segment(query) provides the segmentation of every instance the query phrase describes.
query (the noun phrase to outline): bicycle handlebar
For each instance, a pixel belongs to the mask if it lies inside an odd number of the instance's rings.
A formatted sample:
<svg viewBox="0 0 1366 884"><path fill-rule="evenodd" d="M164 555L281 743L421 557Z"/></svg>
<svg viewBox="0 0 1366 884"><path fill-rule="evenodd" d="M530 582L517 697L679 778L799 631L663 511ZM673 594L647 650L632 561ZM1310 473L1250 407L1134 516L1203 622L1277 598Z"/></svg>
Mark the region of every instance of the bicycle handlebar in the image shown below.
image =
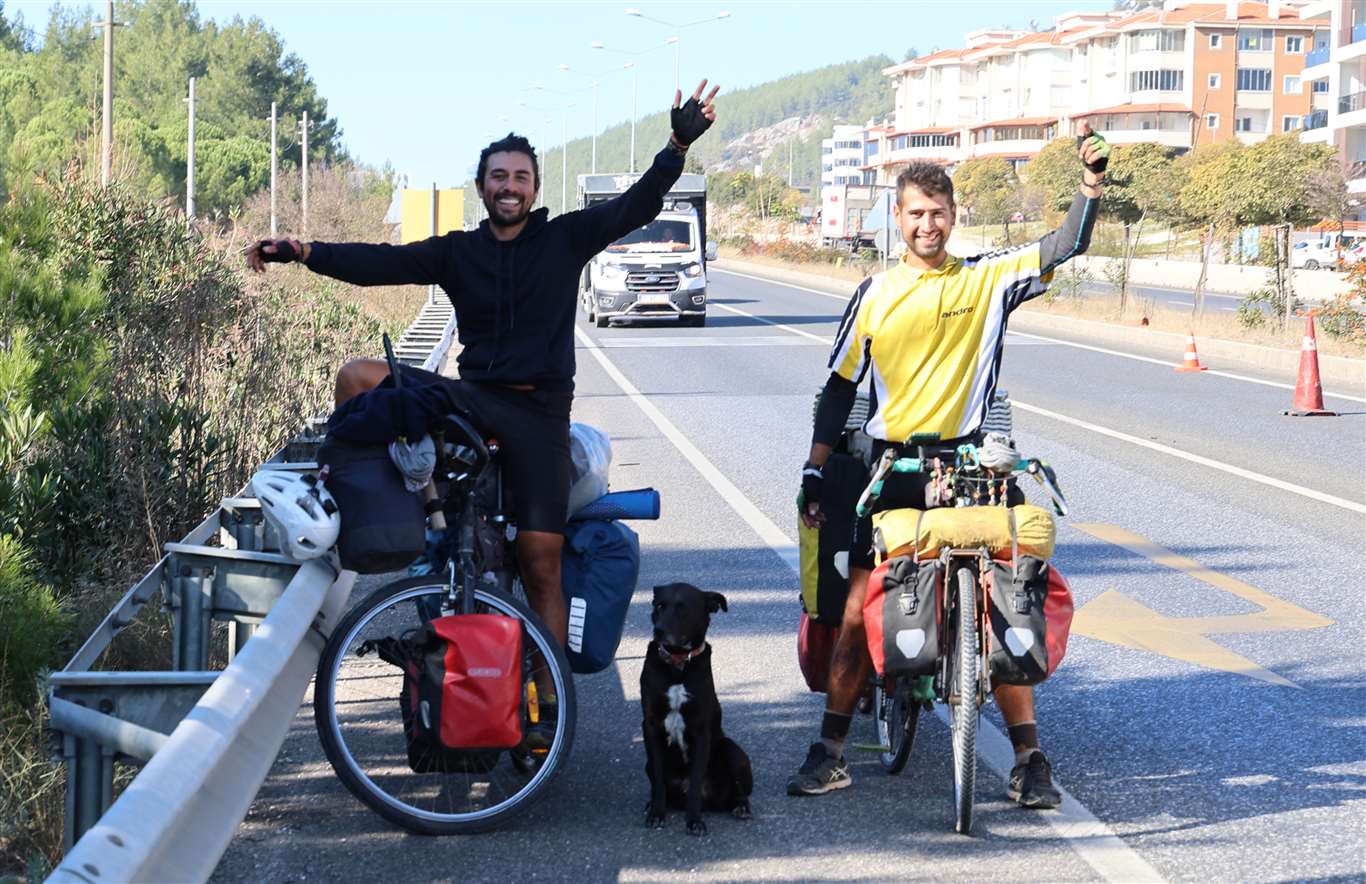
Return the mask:
<svg viewBox="0 0 1366 884"><path fill-rule="evenodd" d="M857 515L861 518L870 514L873 503L881 494L888 472L919 474L930 472L933 468L932 459L924 457L895 457L892 449L884 452L874 473L859 499L856 508ZM1021 458L1007 470L991 470L994 477L1029 475L1034 477L1049 493L1055 512L1062 517L1068 515L1068 507L1057 481L1056 473L1048 463L1037 458ZM966 443L956 449L953 468L960 473L973 473L982 470L976 444Z"/></svg>

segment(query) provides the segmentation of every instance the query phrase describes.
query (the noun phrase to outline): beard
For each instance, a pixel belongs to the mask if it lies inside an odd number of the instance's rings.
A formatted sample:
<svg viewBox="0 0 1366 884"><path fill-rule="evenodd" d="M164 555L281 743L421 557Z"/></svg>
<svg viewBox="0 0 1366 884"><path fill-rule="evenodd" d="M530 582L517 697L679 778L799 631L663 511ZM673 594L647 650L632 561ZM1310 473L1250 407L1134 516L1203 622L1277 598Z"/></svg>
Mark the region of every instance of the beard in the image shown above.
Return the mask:
<svg viewBox="0 0 1366 884"><path fill-rule="evenodd" d="M511 211L497 204L497 194L493 197L485 197L483 200L490 224L499 227L509 227L514 226L526 220L530 212L530 204L525 201Z"/></svg>
<svg viewBox="0 0 1366 884"><path fill-rule="evenodd" d="M931 244L925 242L914 236L907 241L908 249L921 259L935 259L945 251L945 238L941 236Z"/></svg>

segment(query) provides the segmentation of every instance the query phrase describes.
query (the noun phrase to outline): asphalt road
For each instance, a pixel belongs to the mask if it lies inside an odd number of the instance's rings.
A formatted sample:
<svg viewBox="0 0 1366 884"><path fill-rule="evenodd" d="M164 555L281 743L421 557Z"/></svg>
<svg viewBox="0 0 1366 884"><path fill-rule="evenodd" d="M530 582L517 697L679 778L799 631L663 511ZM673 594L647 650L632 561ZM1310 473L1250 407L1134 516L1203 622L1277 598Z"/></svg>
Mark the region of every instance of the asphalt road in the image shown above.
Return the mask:
<svg viewBox="0 0 1366 884"><path fill-rule="evenodd" d="M1287 379L1244 373L1248 379L1177 374L1165 365L1097 353L1053 339L1010 334L1002 383L1013 399L1020 449L1054 463L1074 511L1060 525L1057 563L1070 578L1079 610L1065 664L1038 692L1040 734L1069 797L1061 812L1025 812L1004 800L1004 784L988 766L1004 749L987 734L974 837L953 834L948 734L938 717L926 716L907 772L887 777L871 753L852 751L854 787L815 799L788 799L782 788L816 734L824 698L806 692L796 664L797 582L789 564L796 474L808 448L812 397L824 380L826 352L842 303L824 293L716 272L711 273L712 306L706 329L640 325L599 330L581 323L575 418L605 428L614 439L613 488L658 487L665 506L659 522L639 523L643 571L615 668L579 680L579 731L571 764L532 817L488 836L428 840L394 830L350 798L321 756L307 699L279 758L214 880L909 880L1358 880L1366 870L1366 694L1363 689L1361 554L1366 514L1366 389L1342 390L1330 404L1352 414L1330 419L1286 419ZM678 813L663 831L647 831L637 681L648 632L649 586L681 579L727 594L732 609L713 619L714 664L728 731L752 755L757 777L754 821L714 818L707 839L690 838ZM872 740L871 721L860 718L852 738Z"/></svg>

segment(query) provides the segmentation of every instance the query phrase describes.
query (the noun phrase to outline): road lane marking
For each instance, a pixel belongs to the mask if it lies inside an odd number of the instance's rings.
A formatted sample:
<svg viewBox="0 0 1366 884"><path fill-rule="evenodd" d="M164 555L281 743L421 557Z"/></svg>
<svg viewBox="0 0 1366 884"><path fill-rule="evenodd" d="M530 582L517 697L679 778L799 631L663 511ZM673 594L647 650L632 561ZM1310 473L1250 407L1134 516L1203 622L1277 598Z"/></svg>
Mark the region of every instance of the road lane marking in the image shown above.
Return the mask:
<svg viewBox="0 0 1366 884"><path fill-rule="evenodd" d="M1127 550L1163 566L1174 569L1259 607L1259 611L1244 614L1197 617L1167 617L1111 588L1077 610L1071 631L1102 641L1286 687L1300 686L1207 638L1210 633L1253 633L1310 630L1334 625L1334 621L1213 570L1192 559L1166 549L1133 532L1111 524L1072 523L1074 527L1098 539Z"/></svg>
<svg viewBox="0 0 1366 884"><path fill-rule="evenodd" d="M1103 354L1166 366L1175 365L1172 362L1065 340L1010 330L1008 334L1048 341L1061 345L1098 352ZM817 289L776 280L772 280L728 270L717 270L724 273L756 281L787 287L836 299L847 303L850 296L843 296ZM1205 374L1294 391L1294 385L1260 379L1232 373L1213 370L1209 370ZM1324 396L1366 404L1366 398L1330 392L1325 390ZM832 322L838 318L832 316Z"/></svg>
<svg viewBox="0 0 1366 884"><path fill-rule="evenodd" d="M772 326L802 337L808 338L824 345L829 345L833 339L829 335L821 336L752 314L731 306L713 301L709 306L713 308L719 308L744 317ZM835 321L836 317L832 316L831 321Z"/></svg>
<svg viewBox="0 0 1366 884"><path fill-rule="evenodd" d="M1178 364L1172 361L1138 355L1036 334L1011 330L1007 334L1015 336L1101 353L1107 355L1169 367ZM1296 386L1232 373L1209 369L1204 374L1293 391ZM1366 398L1324 391L1325 396L1366 404Z"/></svg>
<svg viewBox="0 0 1366 884"><path fill-rule="evenodd" d="M629 348L682 348L707 347L776 346L794 347L813 346L808 342L781 335L765 335L763 336L643 336L627 337L605 336L597 341L598 346L604 349ZM827 342L823 341L819 342L824 346Z"/></svg>
<svg viewBox="0 0 1366 884"><path fill-rule="evenodd" d="M1099 434L1217 470L1251 481L1361 514L1366 514L1366 504L1344 499L1192 453L1147 440L1012 399L1011 404L1016 408Z"/></svg>
<svg viewBox="0 0 1366 884"><path fill-rule="evenodd" d="M614 364L583 329L576 326L575 331L580 343L618 386L699 473L702 477L799 579L800 561L797 545L732 483L722 473ZM1162 881L1160 874L1083 805L1055 781L1063 800L1059 810L1039 812L1059 836L1104 879L1115 882ZM1008 739L990 722L981 720L978 727L978 755L1004 780L1014 765L1014 754Z"/></svg>

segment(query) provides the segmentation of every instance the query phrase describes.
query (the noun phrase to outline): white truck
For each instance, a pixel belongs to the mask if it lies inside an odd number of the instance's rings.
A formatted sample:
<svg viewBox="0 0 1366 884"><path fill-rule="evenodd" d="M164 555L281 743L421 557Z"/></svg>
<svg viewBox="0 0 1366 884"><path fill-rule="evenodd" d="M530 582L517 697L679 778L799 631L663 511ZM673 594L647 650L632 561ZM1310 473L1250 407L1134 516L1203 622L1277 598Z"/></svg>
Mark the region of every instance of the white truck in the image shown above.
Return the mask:
<svg viewBox="0 0 1366 884"><path fill-rule="evenodd" d="M615 321L642 318L673 318L683 325L704 326L706 318L706 261L716 258L715 247L706 242L706 177L699 174L683 174L667 195L658 217L614 242L590 261L581 279L581 300L590 320L602 329ZM587 174L578 177L578 207L585 208L618 195L633 185L640 175Z"/></svg>
<svg viewBox="0 0 1366 884"><path fill-rule="evenodd" d="M875 247L875 230L888 225L882 217L873 218L874 209L883 205L879 199L893 188L872 185L825 185L821 189L820 218L820 233L822 246L845 248L852 252Z"/></svg>

